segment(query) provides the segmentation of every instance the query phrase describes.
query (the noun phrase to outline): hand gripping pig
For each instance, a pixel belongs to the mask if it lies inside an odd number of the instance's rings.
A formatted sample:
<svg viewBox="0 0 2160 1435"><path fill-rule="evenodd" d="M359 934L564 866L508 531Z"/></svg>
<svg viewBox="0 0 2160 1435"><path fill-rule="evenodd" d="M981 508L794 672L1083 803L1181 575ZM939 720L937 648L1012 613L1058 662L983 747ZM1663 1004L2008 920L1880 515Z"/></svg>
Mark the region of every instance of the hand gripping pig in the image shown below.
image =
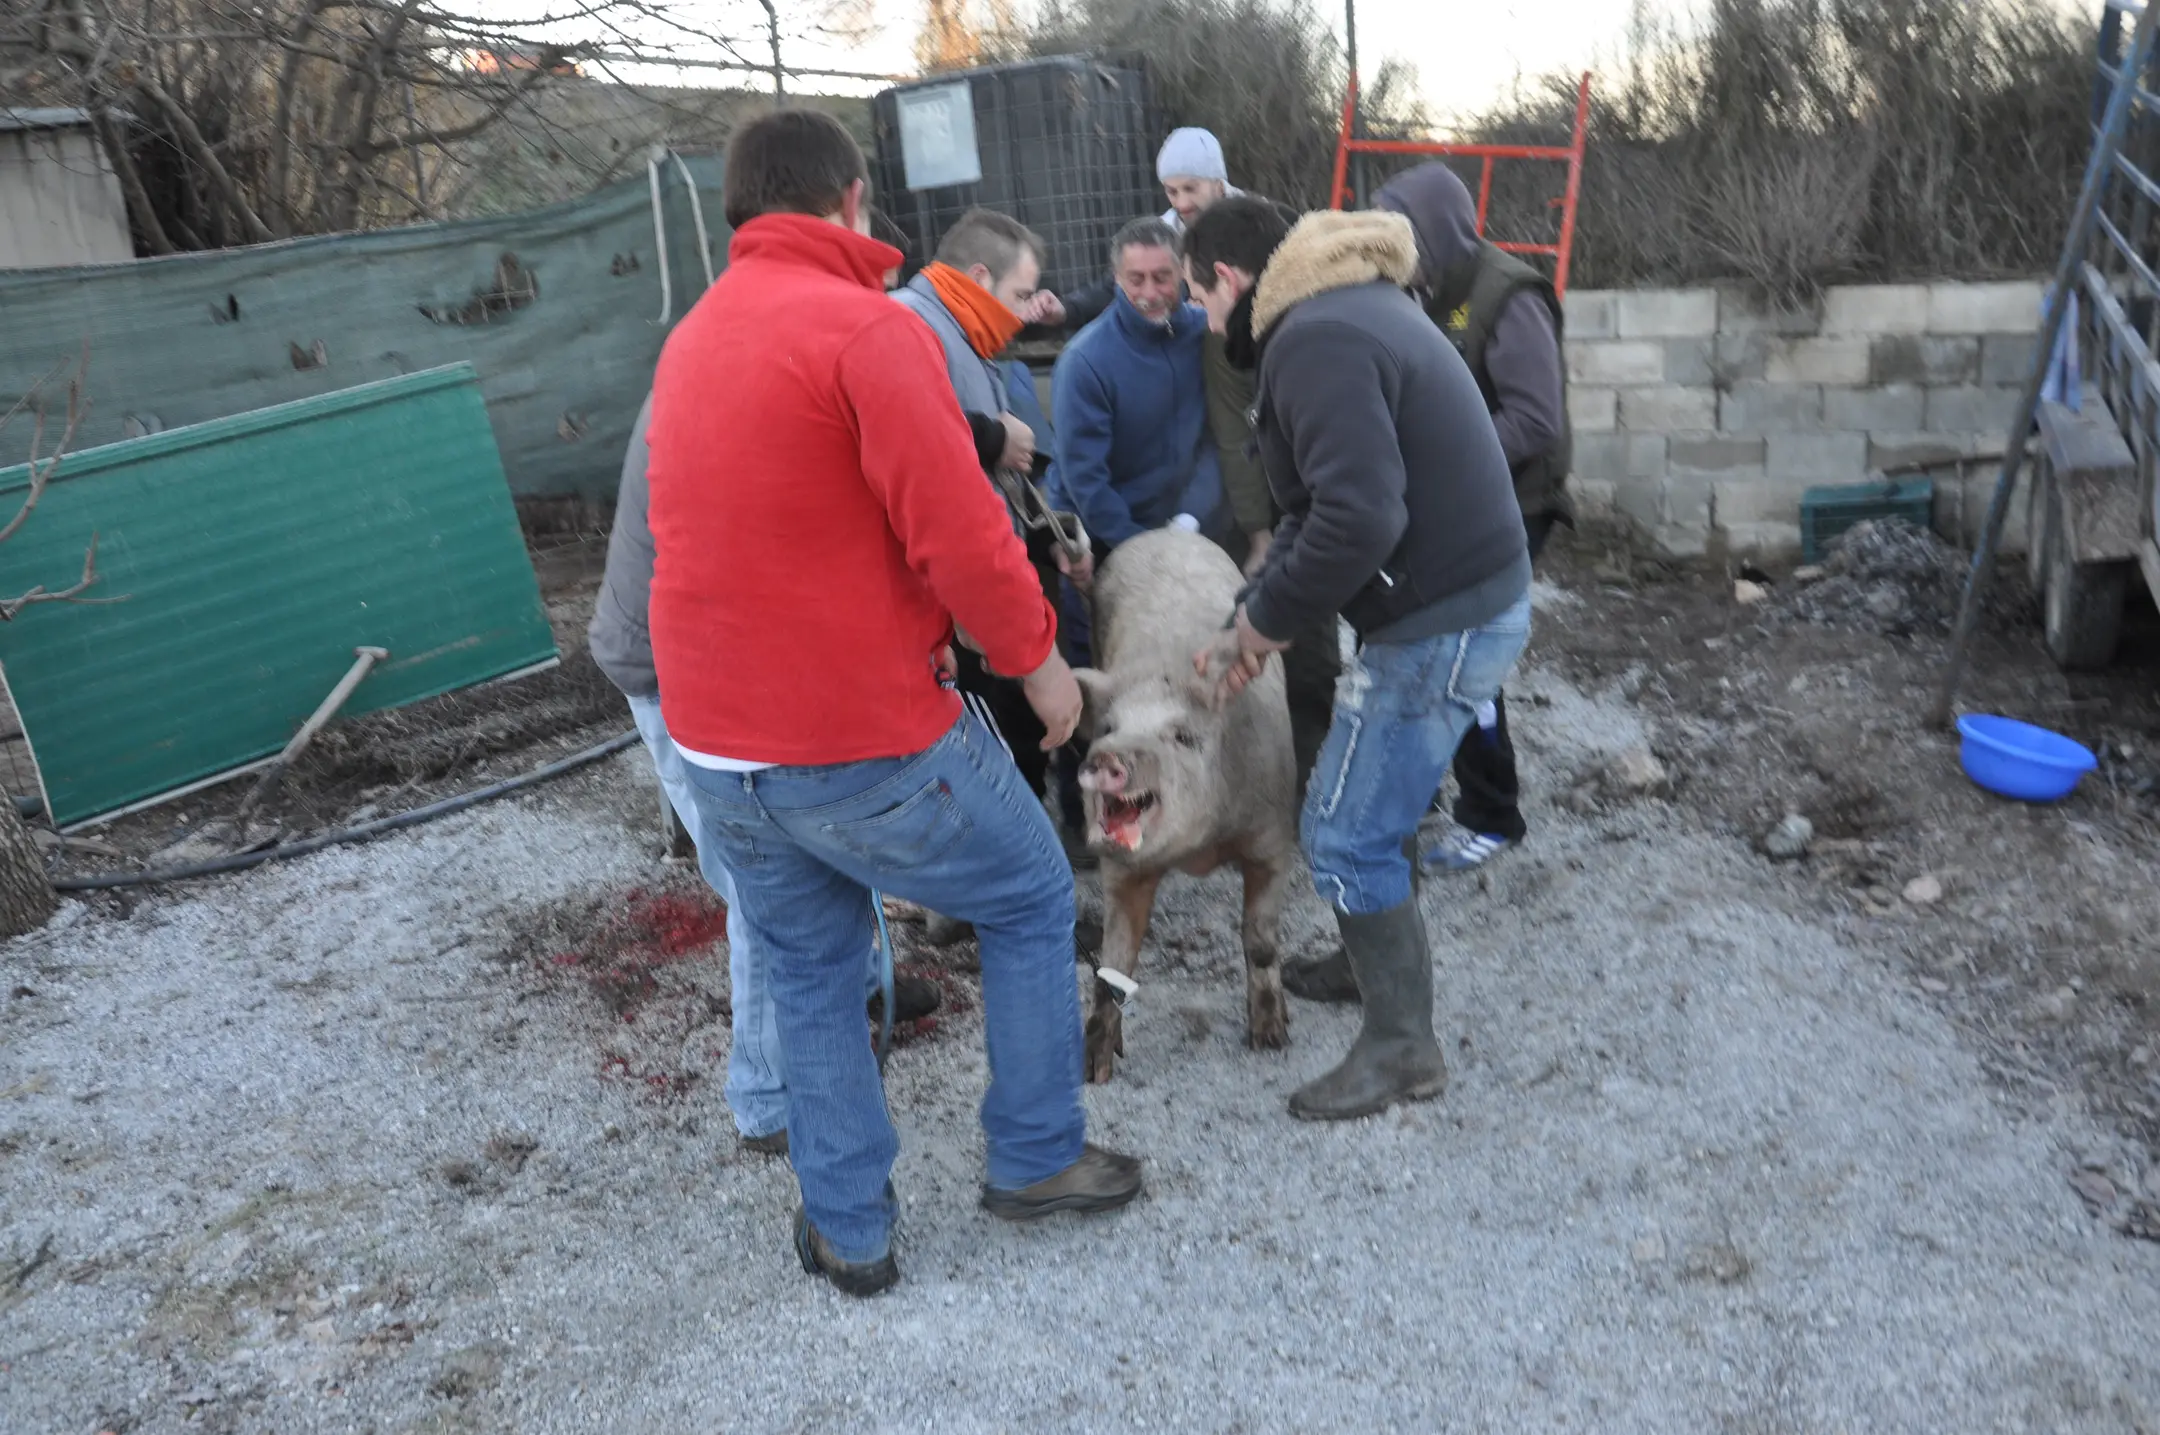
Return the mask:
<svg viewBox="0 0 2160 1435"><path fill-rule="evenodd" d="M1172 528L1137 536L1116 549L1097 577L1093 595L1094 651L1100 668L1077 671L1085 702L1080 731L1091 743L1081 774L1089 846L1101 859L1106 910L1100 966L1129 977L1134 973L1160 881L1172 868L1203 876L1225 863L1237 863L1244 882L1243 947L1247 965L1248 1045L1279 1049L1288 1041L1288 1014L1278 964L1280 920L1297 847L1294 761L1282 668L1278 659L1236 699L1220 699L1214 676L1232 655L1222 626L1243 580L1235 563L1208 539ZM1121 1009L1110 985L1098 977L1084 1045L1087 1078L1106 1083L1122 1050ZM1205 677L1195 673L1194 654L1220 644L1223 656Z"/></svg>

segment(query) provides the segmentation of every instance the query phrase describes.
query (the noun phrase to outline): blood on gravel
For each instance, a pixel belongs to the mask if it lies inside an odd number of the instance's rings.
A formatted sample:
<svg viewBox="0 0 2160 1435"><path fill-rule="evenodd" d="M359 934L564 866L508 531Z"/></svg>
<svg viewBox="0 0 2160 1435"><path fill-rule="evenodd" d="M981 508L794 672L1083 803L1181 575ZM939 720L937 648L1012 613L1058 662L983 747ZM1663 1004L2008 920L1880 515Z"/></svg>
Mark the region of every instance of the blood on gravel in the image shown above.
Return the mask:
<svg viewBox="0 0 2160 1435"><path fill-rule="evenodd" d="M706 889L657 891L633 887L616 902L600 903L597 910L606 914L579 947L550 955L547 965L575 969L624 1023L634 1022L640 1009L661 991L654 974L656 969L704 955L725 939L727 905Z"/></svg>
<svg viewBox="0 0 2160 1435"><path fill-rule="evenodd" d="M649 932L655 949L663 957L676 958L703 950L725 939L727 908L717 896L668 892L655 894L633 891L628 898L628 917L631 924Z"/></svg>
<svg viewBox="0 0 2160 1435"><path fill-rule="evenodd" d="M619 1053L609 1052L603 1056L600 1073L603 1080L615 1080L641 1087L648 1098L663 1101L682 1098L697 1085L700 1078L695 1073L673 1073L656 1070L642 1070L636 1067L628 1057Z"/></svg>

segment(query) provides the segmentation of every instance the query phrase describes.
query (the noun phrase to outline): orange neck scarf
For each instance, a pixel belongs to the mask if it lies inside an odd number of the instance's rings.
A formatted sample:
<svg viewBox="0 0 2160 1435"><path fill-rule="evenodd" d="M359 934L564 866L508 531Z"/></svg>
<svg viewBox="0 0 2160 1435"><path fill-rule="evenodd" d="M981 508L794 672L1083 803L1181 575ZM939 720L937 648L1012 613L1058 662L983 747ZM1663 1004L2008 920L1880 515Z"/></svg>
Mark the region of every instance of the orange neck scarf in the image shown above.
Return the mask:
<svg viewBox="0 0 2160 1435"><path fill-rule="evenodd" d="M1023 321L987 290L955 268L942 262L931 262L922 271L979 356L991 360L1013 340L1024 326Z"/></svg>

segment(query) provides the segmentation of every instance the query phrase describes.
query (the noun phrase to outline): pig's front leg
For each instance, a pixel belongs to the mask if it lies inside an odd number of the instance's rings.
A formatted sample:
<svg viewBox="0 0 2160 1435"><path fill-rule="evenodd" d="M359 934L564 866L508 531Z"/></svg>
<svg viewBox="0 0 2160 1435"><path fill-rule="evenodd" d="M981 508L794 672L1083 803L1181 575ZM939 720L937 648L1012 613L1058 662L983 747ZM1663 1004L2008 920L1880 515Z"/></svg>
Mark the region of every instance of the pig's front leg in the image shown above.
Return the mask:
<svg viewBox="0 0 2160 1435"><path fill-rule="evenodd" d="M1106 914L1099 964L1132 978L1151 917L1153 903L1162 872L1135 872L1115 862L1105 861L1102 866ZM1111 1080L1115 1057L1123 1055L1121 1012L1109 985L1098 979L1085 1032L1086 1080L1100 1085Z"/></svg>
<svg viewBox="0 0 2160 1435"><path fill-rule="evenodd" d="M1243 944L1248 980L1248 1046L1257 1049L1280 1049L1289 1043L1289 1015L1281 977L1280 954L1280 922L1287 898L1291 864L1279 857L1249 857L1240 860L1244 887Z"/></svg>

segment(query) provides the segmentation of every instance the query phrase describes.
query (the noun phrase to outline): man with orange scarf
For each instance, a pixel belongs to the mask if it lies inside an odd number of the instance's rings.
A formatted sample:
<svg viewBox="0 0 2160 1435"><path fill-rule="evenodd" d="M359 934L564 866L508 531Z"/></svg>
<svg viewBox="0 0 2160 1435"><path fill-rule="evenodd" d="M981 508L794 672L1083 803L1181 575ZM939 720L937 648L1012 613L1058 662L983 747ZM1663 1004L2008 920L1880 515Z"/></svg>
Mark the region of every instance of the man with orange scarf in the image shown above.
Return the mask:
<svg viewBox="0 0 2160 1435"><path fill-rule="evenodd" d="M978 456L987 472L1003 469L1029 474L1035 458L1035 434L1013 413L1005 378L995 361L1034 313L1045 250L1041 239L1016 220L990 210L975 209L964 214L942 238L935 259L893 297L923 319L940 343L954 391L976 437ZM1045 732L1018 682L993 675L974 653L958 649L958 686L969 702L1003 737L1032 793L1042 792L1050 756L1039 747ZM1060 562L1051 534L1036 530L1022 533L1047 596L1055 603ZM1078 832L1077 814L1068 814L1070 827ZM1078 580L1090 577L1084 562Z"/></svg>

